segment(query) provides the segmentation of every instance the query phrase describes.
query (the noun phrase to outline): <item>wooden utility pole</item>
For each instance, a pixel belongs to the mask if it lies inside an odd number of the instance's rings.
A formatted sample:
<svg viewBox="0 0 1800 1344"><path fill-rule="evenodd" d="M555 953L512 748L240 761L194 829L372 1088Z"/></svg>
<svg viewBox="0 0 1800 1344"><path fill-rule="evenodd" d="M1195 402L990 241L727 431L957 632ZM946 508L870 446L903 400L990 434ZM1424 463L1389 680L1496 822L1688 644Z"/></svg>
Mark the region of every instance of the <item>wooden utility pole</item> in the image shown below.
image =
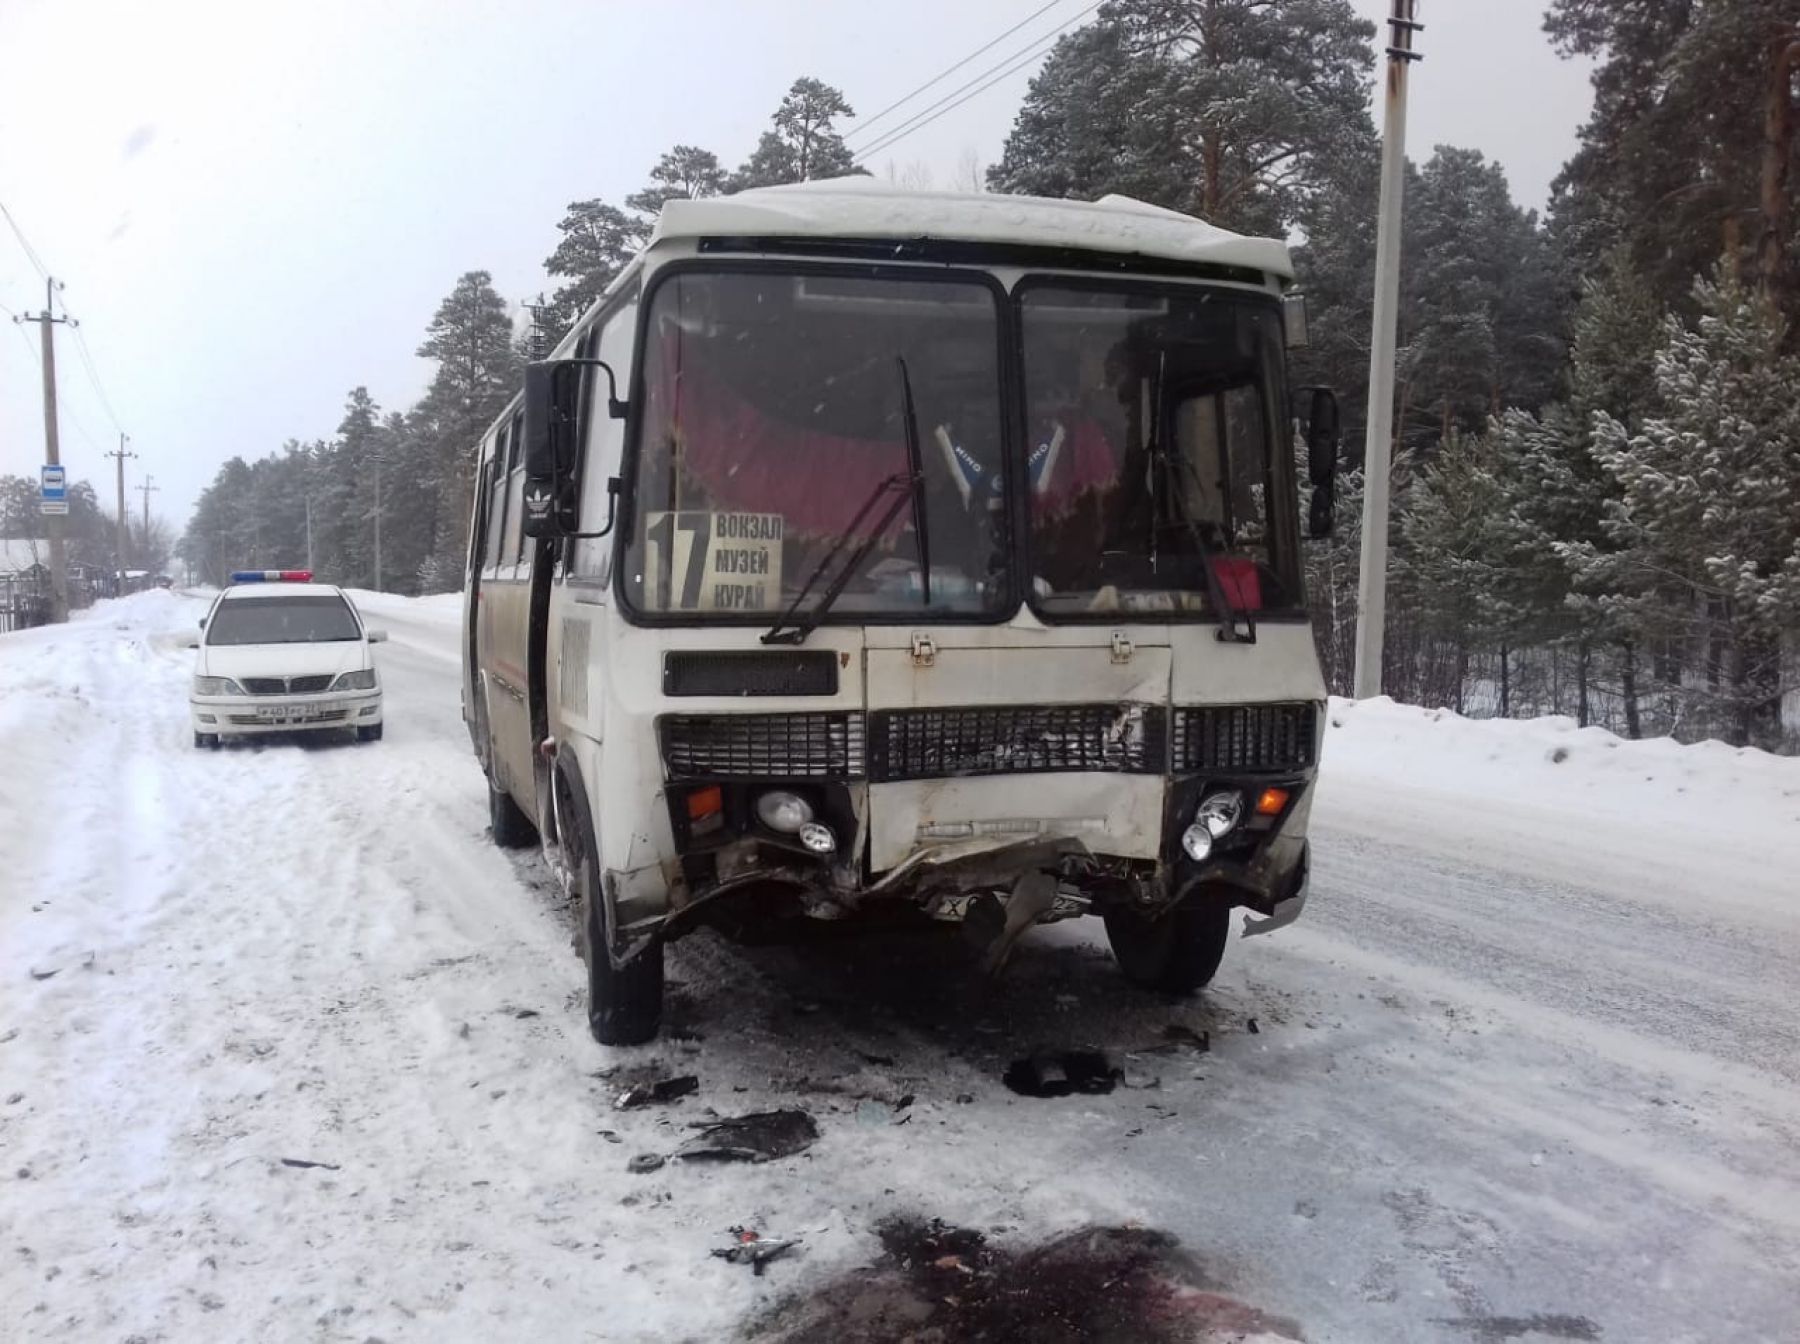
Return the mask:
<svg viewBox="0 0 1800 1344"><path fill-rule="evenodd" d="M150 523L150 493L160 491L160 487L153 484L154 476L146 474L144 482L136 488L143 494L142 548L145 561L146 580L150 579L148 562L150 547L149 527Z"/></svg>
<svg viewBox="0 0 1800 1344"><path fill-rule="evenodd" d="M124 574L127 562L128 520L125 501L124 462L126 458L137 458L136 454L126 450L128 437L121 431L119 449L105 454L116 459L117 507L115 589L114 596L122 596L124 592Z"/></svg>
<svg viewBox="0 0 1800 1344"><path fill-rule="evenodd" d="M1362 527L1358 618L1353 693L1357 700L1379 695L1382 689L1389 513L1389 485L1393 427L1396 331L1405 157L1404 147L1408 66L1421 57L1412 50L1413 34L1423 26L1415 21L1415 0L1392 0L1387 68L1365 460L1365 486Z"/></svg>
<svg viewBox="0 0 1800 1344"><path fill-rule="evenodd" d="M53 278L46 277L46 303L44 311L36 316L24 315L14 320L39 323L41 336L41 357L45 426L45 460L47 465L60 466L53 331L55 324L76 325L74 320L66 315L59 317L53 315L54 294L58 286ZM52 587L52 620L57 623L66 622L69 614L68 585L63 533L63 516L49 513L46 517Z"/></svg>

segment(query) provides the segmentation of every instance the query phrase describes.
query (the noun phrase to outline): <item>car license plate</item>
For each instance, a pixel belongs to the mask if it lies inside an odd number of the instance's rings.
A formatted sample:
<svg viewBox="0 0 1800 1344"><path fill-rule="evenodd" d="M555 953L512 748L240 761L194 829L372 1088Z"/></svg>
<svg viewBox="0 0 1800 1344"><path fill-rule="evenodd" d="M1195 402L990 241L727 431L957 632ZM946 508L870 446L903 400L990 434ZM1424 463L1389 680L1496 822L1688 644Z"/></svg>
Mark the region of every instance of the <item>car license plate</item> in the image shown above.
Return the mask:
<svg viewBox="0 0 1800 1344"><path fill-rule="evenodd" d="M290 717L290 710L284 706L258 706L256 712L259 719L266 721L284 721Z"/></svg>

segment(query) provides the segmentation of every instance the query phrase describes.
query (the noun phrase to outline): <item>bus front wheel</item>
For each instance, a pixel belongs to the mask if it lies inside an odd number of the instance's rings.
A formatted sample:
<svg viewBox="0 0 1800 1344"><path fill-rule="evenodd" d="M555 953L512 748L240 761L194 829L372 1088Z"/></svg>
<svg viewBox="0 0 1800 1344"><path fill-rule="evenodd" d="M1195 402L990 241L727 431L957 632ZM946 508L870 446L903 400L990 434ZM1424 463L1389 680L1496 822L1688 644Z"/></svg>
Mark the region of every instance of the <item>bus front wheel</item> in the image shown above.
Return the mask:
<svg viewBox="0 0 1800 1344"><path fill-rule="evenodd" d="M1209 984L1220 965L1230 934L1230 899L1204 890L1157 918L1128 907L1105 911L1104 919L1110 945L1125 977L1143 987L1170 994L1188 994Z"/></svg>
<svg viewBox="0 0 1800 1344"><path fill-rule="evenodd" d="M619 961L609 952L612 942L606 924L604 892L596 858L597 846L583 807L570 805L566 778L559 777L554 784L559 790L559 860L555 867L571 904L579 910L578 946L587 971L589 1029L596 1042L608 1046L641 1044L654 1038L660 1029L664 986L664 950L661 941L654 941L627 960Z"/></svg>

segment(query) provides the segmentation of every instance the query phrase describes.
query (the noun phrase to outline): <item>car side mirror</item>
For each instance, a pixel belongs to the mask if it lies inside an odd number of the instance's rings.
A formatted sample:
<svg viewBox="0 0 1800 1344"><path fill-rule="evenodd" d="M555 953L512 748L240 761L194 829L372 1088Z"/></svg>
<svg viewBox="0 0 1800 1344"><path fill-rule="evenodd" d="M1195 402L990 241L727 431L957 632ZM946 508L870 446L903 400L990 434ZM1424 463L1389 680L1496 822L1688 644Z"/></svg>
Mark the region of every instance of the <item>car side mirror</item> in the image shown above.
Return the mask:
<svg viewBox="0 0 1800 1344"><path fill-rule="evenodd" d="M1309 536L1315 540L1330 537L1335 527L1335 479L1339 460L1341 432L1339 406L1333 388L1313 387L1305 390L1311 394L1306 436L1308 467L1312 493L1309 515Z"/></svg>
<svg viewBox="0 0 1800 1344"><path fill-rule="evenodd" d="M534 362L526 368L523 413L523 457L525 467L523 533L534 538L577 536L581 375L582 368L592 367L604 371L608 385L607 411L611 418L625 419L628 406L618 398L616 377L610 365L592 358Z"/></svg>
<svg viewBox="0 0 1800 1344"><path fill-rule="evenodd" d="M371 644L386 642L389 638L388 634L385 630L375 629L369 629L365 631L366 641Z"/></svg>

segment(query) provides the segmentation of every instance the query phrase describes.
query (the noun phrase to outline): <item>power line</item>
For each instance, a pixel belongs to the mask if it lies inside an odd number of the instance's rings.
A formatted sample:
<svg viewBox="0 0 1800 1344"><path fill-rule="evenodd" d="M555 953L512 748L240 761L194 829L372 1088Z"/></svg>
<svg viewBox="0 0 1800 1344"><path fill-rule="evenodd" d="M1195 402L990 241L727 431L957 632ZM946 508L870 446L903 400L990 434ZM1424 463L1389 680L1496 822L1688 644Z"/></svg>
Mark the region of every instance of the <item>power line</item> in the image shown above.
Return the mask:
<svg viewBox="0 0 1800 1344"><path fill-rule="evenodd" d="M1100 0L1096 1L1057 28L1007 56L879 139L876 143L858 153L857 162L862 165L872 156L884 151L1032 63L1066 30L1100 7Z"/></svg>
<svg viewBox="0 0 1800 1344"><path fill-rule="evenodd" d="M1063 1L1051 0L998 36L911 91L903 97L862 122L844 135L847 142L861 134L887 115L935 85Z"/></svg>
<svg viewBox="0 0 1800 1344"><path fill-rule="evenodd" d="M106 452L93 433L78 417L67 403L59 403L59 413L94 450L103 454ZM14 328L18 333L34 365L41 371L42 367L42 359L36 343L26 334L22 325L15 325Z"/></svg>
<svg viewBox="0 0 1800 1344"><path fill-rule="evenodd" d="M79 326L75 330L77 351L96 393L115 429L124 434L119 417L101 382L98 371L83 332Z"/></svg>
<svg viewBox="0 0 1800 1344"><path fill-rule="evenodd" d="M49 280L49 275L47 269L3 202L0 202L0 215L4 217L32 265L37 271L40 277Z"/></svg>

